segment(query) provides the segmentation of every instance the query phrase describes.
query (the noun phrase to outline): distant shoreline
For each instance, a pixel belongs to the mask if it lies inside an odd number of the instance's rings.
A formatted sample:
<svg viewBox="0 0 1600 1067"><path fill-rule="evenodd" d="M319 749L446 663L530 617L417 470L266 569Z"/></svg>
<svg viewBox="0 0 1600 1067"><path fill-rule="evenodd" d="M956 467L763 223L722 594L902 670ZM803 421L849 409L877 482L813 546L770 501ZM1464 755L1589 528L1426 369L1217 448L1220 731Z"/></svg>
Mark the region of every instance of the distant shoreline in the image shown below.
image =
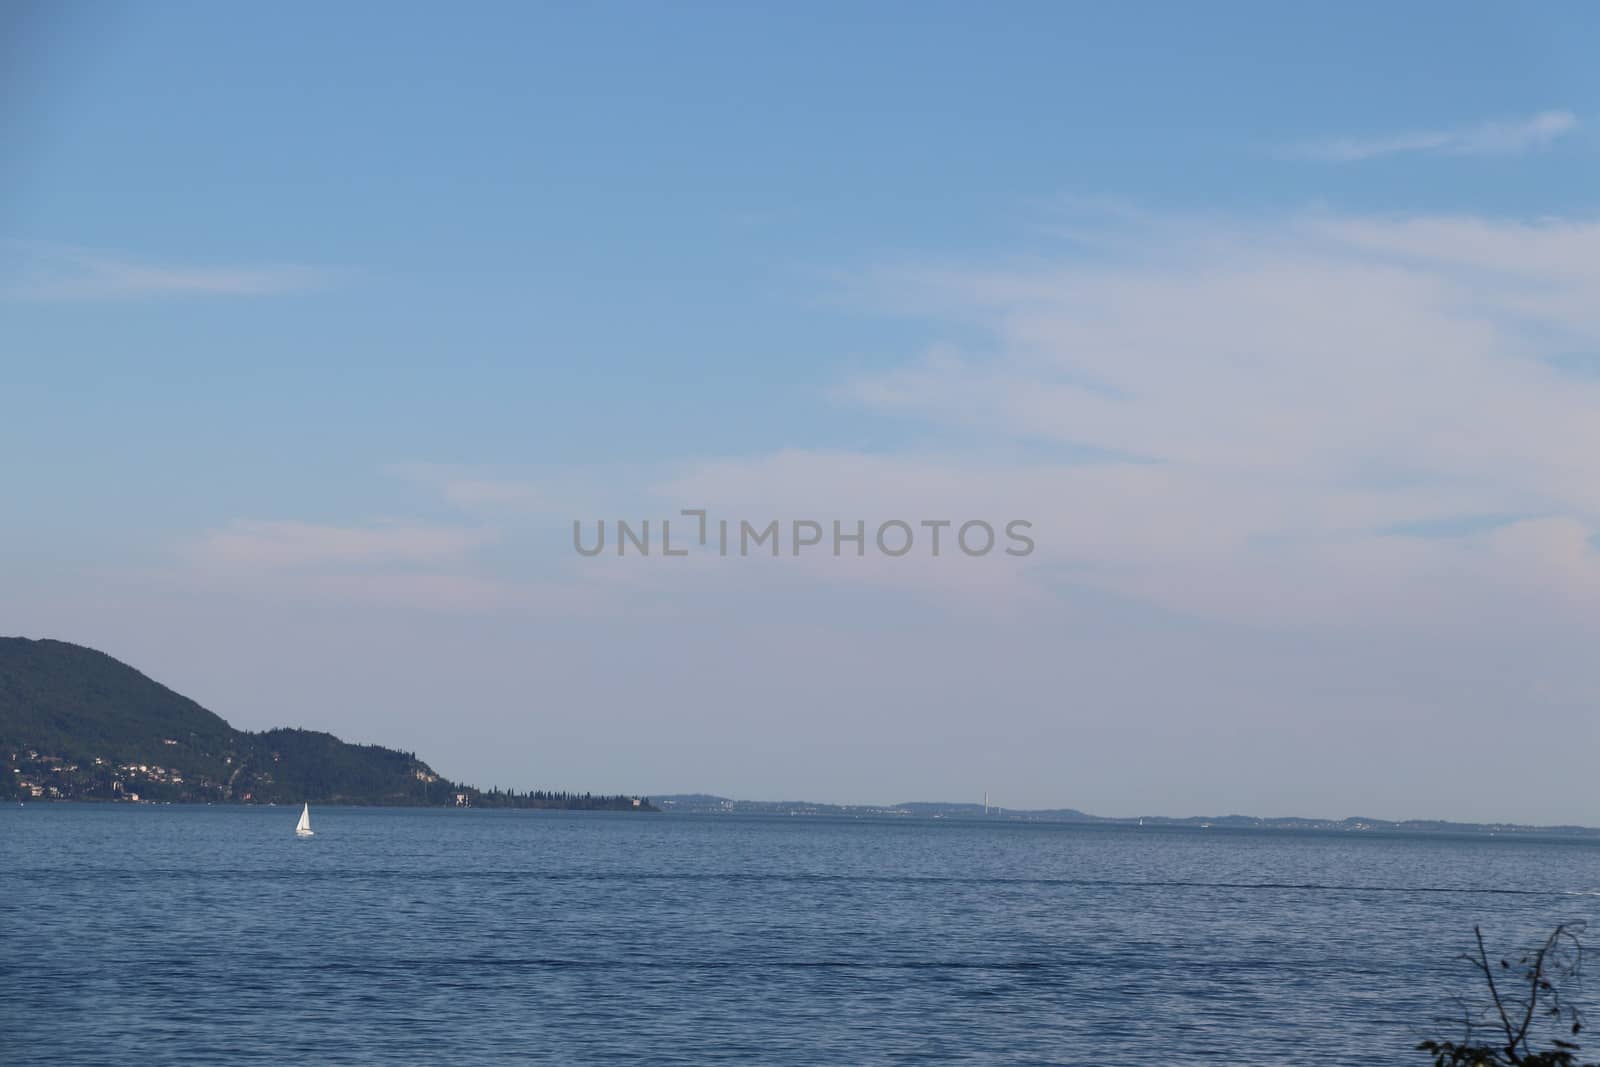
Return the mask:
<svg viewBox="0 0 1600 1067"><path fill-rule="evenodd" d="M802 801L748 801L701 793L658 796L543 790L483 789L446 779L414 753L371 744L352 744L328 733L295 727L243 732L204 707L101 652L60 640L0 639L0 800L263 806L298 804L431 808L453 807L558 810L662 811L707 815L805 815L900 818L966 818L1079 825L1342 832L1430 833L1600 838L1600 827L1410 819L1270 817L1236 815L1104 817L1073 809L1013 809L974 803L912 802L883 805L847 805Z"/></svg>
<svg viewBox="0 0 1600 1067"><path fill-rule="evenodd" d="M455 812L478 811L643 814L661 814L646 798L640 798L640 805L632 805L630 796L628 806L608 806L514 805L430 804L386 801L365 801L347 798L278 802L190 799L147 799L131 800L97 796L12 796L0 798L0 807L41 805L54 806L84 806L126 808L155 808L164 807L281 810L298 809L303 802L321 808L378 809L400 811L446 811Z"/></svg>
<svg viewBox="0 0 1600 1067"><path fill-rule="evenodd" d="M710 815L811 815L937 819L943 818L988 819L999 821L1158 828L1290 830L1349 833L1370 832L1431 833L1478 835L1537 835L1600 839L1600 828L1575 825L1542 826L1510 823L1478 823L1443 820L1391 820L1365 817L1329 818L1295 817L1264 817L1240 815L1178 817L1154 815L1126 817L1099 816L1073 809L1014 809L968 803L914 802L886 805L845 805L797 801L749 801L704 794L655 795L651 800L662 812Z"/></svg>
<svg viewBox="0 0 1600 1067"><path fill-rule="evenodd" d="M608 814L637 813L672 814L702 818L803 817L829 819L895 819L918 822L960 821L1069 826L1100 829L1159 829L1420 835L1553 837L1600 841L1600 828L1571 825L1540 826L1521 824L1467 823L1435 820L1321 819L1298 817L1273 818L1235 815L1216 817L1102 817L1064 809L1015 810L992 807L986 815L981 805L921 802L896 805L840 805L806 802L718 800L724 807L702 803L703 794L643 798L640 807L589 807L429 804L372 802L344 799L309 801L320 807L405 811L425 811ZM142 799L136 802L92 797L33 797L17 800L17 805L84 806L127 808L179 807L272 810L295 808L299 803Z"/></svg>

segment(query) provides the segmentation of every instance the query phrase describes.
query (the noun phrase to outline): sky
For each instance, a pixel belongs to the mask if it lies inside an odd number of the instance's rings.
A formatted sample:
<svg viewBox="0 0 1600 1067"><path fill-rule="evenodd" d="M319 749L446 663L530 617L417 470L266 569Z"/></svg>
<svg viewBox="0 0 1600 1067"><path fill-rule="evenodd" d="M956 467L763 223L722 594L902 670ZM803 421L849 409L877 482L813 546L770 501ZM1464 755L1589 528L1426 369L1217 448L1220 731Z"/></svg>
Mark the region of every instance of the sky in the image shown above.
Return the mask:
<svg viewBox="0 0 1600 1067"><path fill-rule="evenodd" d="M0 17L0 633L70 640L105 650L247 729L297 725L415 751L444 774L481 785L871 803L947 799L1138 814L1360 815L1600 825L1591 771L1600 733L1600 78L1592 61L1600 12L1587 5L1010 4L732 5L343 4L320 8L18 3ZM715 551L717 521L780 524L780 555ZM865 526L866 548L790 550L795 521ZM682 557L661 554L661 520L684 538L696 525L703 509L713 538ZM968 557L948 540L972 520L1001 531L995 551ZM616 521L653 525L652 554L615 554ZM873 531L904 521L914 549L880 552ZM592 558L574 549L604 519L614 542ZM1032 551L1006 554L1011 521L1025 522Z"/></svg>

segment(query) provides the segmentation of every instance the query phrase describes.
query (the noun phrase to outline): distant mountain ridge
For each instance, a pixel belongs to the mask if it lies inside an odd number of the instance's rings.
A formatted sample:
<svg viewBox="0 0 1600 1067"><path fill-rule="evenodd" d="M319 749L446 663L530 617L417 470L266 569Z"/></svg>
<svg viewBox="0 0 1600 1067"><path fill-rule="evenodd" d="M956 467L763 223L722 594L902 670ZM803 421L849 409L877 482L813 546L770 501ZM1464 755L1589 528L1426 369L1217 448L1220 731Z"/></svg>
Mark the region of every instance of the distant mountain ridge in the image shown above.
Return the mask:
<svg viewBox="0 0 1600 1067"><path fill-rule="evenodd" d="M1019 821L1155 827L1302 830L1357 832L1419 832L1509 834L1539 833L1572 836L1600 836L1600 828L1571 825L1543 826L1503 823L1482 824L1436 820L1392 820L1358 817L1331 819L1296 817L1262 817L1239 815L1173 817L1165 816L1106 817L1089 814L1076 809L1011 809L972 803L913 802L885 805L845 805L796 801L743 801L707 794L678 794L653 797L653 801L662 811L698 814L753 815L796 814L938 818L985 818Z"/></svg>
<svg viewBox="0 0 1600 1067"><path fill-rule="evenodd" d="M64 641L0 637L0 798L139 800L186 802L324 803L495 806L653 811L647 801L630 797L550 792L518 793L482 790L445 780L414 754L374 745L350 744L322 731L280 728L257 733L237 730L218 715L104 653Z"/></svg>

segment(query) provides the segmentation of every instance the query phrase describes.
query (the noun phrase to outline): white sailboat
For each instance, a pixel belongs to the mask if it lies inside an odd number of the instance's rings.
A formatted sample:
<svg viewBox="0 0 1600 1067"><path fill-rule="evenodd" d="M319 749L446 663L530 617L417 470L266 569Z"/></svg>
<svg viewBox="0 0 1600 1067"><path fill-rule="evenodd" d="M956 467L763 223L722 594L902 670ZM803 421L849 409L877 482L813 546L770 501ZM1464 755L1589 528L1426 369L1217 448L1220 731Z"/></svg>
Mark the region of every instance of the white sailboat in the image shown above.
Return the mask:
<svg viewBox="0 0 1600 1067"><path fill-rule="evenodd" d="M305 837L313 836L314 832L310 827L309 808L308 802L303 808L302 813L296 826L295 830L296 836Z"/></svg>

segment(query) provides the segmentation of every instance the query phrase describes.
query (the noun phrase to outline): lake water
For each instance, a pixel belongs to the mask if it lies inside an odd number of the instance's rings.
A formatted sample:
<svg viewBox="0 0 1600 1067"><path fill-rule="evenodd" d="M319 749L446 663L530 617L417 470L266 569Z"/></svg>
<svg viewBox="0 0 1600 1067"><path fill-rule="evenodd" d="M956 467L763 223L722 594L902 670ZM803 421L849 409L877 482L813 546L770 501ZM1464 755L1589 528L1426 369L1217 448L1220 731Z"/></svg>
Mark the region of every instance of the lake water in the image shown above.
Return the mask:
<svg viewBox="0 0 1600 1067"><path fill-rule="evenodd" d="M1510 952L1562 920L1593 919L1600 901L1600 844L1583 840L1102 828L982 821L716 817L314 808L315 838L295 839L296 809L33 805L0 809L0 1061L88 1064L142 1062L821 1064L1160 1064L1425 1063L1411 1048L1436 1017L1473 986L1458 961L1476 922Z"/></svg>

